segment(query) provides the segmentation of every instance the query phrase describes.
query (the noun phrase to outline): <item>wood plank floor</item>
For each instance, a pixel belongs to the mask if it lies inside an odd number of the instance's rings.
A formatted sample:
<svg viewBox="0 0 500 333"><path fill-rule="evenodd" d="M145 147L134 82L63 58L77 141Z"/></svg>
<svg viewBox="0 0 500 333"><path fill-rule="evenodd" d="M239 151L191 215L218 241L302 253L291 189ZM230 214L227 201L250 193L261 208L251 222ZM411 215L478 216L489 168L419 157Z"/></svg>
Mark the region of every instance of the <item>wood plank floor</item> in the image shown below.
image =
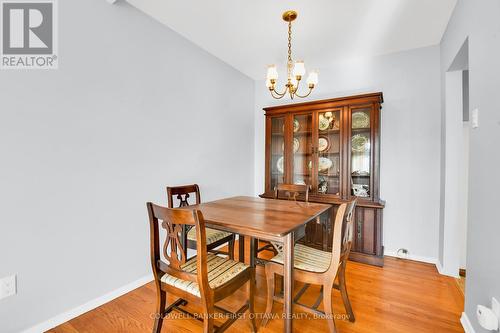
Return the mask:
<svg viewBox="0 0 500 333"><path fill-rule="evenodd" d="M439 275L433 265L395 259L386 257L385 268L380 268L353 262L348 263L347 276L348 288L356 319L355 324L345 320L336 320L338 333L387 333L434 332L438 333L451 332L464 332L459 321L463 306L463 298L454 279ZM154 284L150 283L57 327L49 331L53 333L75 333L150 332L152 327L155 296ZM161 332L202 332L201 322L190 319L166 319ZM327 323L323 320L313 318L309 315L299 313L301 320L295 320L295 332L327 332ZM266 284L263 267L257 267L257 278L256 312L262 313L265 308ZM247 299L243 289L219 304L231 310L235 310ZM259 327L259 332L282 332L283 325L280 319L269 320L267 327ZM249 332L250 328L248 319L240 319L226 332ZM319 288L314 287L309 289L301 300L310 306L315 301ZM334 290L334 309L337 314L346 314L339 293ZM282 305L276 303L272 312L281 313Z"/></svg>

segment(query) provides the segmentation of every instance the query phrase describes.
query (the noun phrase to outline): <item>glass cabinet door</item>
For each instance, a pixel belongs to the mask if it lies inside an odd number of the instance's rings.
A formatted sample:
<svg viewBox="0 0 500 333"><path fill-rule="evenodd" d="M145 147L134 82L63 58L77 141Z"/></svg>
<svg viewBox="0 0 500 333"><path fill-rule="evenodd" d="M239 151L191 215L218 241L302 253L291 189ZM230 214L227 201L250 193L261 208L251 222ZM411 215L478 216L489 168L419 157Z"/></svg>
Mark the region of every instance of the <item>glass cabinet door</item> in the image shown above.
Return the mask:
<svg viewBox="0 0 500 333"><path fill-rule="evenodd" d="M341 109L327 111L318 113L318 123L317 164L317 193L322 194L327 194L340 196L341 188L341 134L340 132L341 126L340 122L341 118Z"/></svg>
<svg viewBox="0 0 500 333"><path fill-rule="evenodd" d="M312 184L312 161L313 149L312 132L313 128L312 124L313 120L312 113L306 114L295 114L293 117L293 138L292 142L293 162L293 184L305 184L311 186Z"/></svg>
<svg viewBox="0 0 500 333"><path fill-rule="evenodd" d="M285 117L272 117L271 121L270 164L270 190L273 191L277 184L284 183L285 179L285 167L284 148L285 136L284 138L285 130Z"/></svg>
<svg viewBox="0 0 500 333"><path fill-rule="evenodd" d="M371 143L371 107L364 108L355 108L351 109L351 187L351 195L366 198L371 197L371 176L372 172L371 167L371 154L372 150Z"/></svg>

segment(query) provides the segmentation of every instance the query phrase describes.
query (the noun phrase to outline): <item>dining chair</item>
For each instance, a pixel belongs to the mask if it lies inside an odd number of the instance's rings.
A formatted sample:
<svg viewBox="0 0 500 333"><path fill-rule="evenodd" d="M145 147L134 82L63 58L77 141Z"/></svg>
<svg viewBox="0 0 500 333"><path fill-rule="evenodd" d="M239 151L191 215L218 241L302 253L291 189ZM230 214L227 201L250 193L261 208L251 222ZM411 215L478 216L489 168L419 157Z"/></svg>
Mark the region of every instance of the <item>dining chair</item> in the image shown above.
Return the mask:
<svg viewBox="0 0 500 333"><path fill-rule="evenodd" d="M206 242L208 251L217 254L227 254L230 259L234 259L234 252L235 234L215 229L206 228L206 233L207 237ZM188 201L191 193L195 195L195 204L201 204L201 199L200 190L197 184L189 185L171 187L167 187L168 205L169 208L174 208L174 196L179 202L179 207L184 207L190 205ZM196 229L188 226L184 226L183 235L183 243L188 245L184 247L187 252L187 249L196 249ZM226 243L228 244L228 251L217 250L216 248Z"/></svg>
<svg viewBox="0 0 500 333"><path fill-rule="evenodd" d="M332 302L332 289L334 288L340 291L344 306L348 315L349 321L354 322L355 318L347 292L345 272L353 238L353 214L356 203L355 199L339 206L334 222L333 231L332 252L323 251L300 244L296 244L294 248L294 280L304 283L304 285L294 298L294 306L301 310L323 317L327 320L330 332L336 332ZM282 297L275 295L275 275L283 276L283 254L279 253L265 265L267 285L267 304L262 326L266 325L271 314L274 301L283 302ZM312 308L298 302L311 284L321 285L320 294ZM324 311L317 310L322 300ZM338 284L334 283L338 278Z"/></svg>
<svg viewBox="0 0 500 333"><path fill-rule="evenodd" d="M150 224L151 262L157 293L156 310L152 333L159 333L165 316L175 309L187 316L203 321L203 333L223 332L245 312L249 309L252 333L257 331L254 310L255 268L208 252L206 244L206 232L205 221L200 210L189 210L171 209L147 203ZM193 226L197 232L197 255L188 261L181 241L182 225ZM242 287L247 282L247 301L234 313L214 304L229 296ZM182 307L186 305L188 301L198 305L202 311L201 316L192 314ZM216 327L214 321L216 311L224 313L228 319L221 325ZM168 292L178 298L171 305L166 306ZM166 231L166 236L160 251L160 227ZM162 253L168 263L164 262L161 258Z"/></svg>
<svg viewBox="0 0 500 333"><path fill-rule="evenodd" d="M274 194L274 199L279 199L281 194L281 197L290 200L296 201L302 195L305 202L309 202L309 186L300 184L279 184L275 187ZM267 250L272 251L275 255L282 252L283 245L278 242L271 242L259 240L257 244L264 243L264 245L257 249L257 254L262 251ZM297 235L296 238L297 239L304 235Z"/></svg>

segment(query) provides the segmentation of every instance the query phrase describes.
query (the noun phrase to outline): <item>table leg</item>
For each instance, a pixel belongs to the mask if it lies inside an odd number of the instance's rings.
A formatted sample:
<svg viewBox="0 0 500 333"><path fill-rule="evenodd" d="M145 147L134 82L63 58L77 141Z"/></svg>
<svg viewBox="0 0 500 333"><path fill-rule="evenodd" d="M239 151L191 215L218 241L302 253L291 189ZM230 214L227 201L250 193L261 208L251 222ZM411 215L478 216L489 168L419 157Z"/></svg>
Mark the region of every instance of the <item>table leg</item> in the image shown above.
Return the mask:
<svg viewBox="0 0 500 333"><path fill-rule="evenodd" d="M293 284L294 250L294 233L290 233L283 238L284 279L284 332L289 333L293 332L293 291Z"/></svg>
<svg viewBox="0 0 500 333"><path fill-rule="evenodd" d="M243 263L245 262L245 238L244 236L240 234L239 237L239 261Z"/></svg>
<svg viewBox="0 0 500 333"><path fill-rule="evenodd" d="M256 239L252 237L250 239L250 261L249 263L251 267L255 267L256 257L256 248L257 246Z"/></svg>

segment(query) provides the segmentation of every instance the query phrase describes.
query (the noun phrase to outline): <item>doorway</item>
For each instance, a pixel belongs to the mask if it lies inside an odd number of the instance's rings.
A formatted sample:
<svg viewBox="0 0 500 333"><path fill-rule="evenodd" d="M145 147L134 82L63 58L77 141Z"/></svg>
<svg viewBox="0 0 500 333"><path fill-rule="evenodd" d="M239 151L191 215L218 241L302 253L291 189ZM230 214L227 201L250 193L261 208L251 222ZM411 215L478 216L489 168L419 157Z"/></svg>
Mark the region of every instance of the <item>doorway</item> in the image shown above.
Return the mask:
<svg viewBox="0 0 500 333"><path fill-rule="evenodd" d="M468 50L468 38L460 49L445 75L445 110L443 120L442 168L441 199L440 258L439 268L441 274L449 275L458 278L459 286L463 292L465 288L465 279L460 279L460 275L466 275L466 248L468 215L469 153L470 128L469 83Z"/></svg>

